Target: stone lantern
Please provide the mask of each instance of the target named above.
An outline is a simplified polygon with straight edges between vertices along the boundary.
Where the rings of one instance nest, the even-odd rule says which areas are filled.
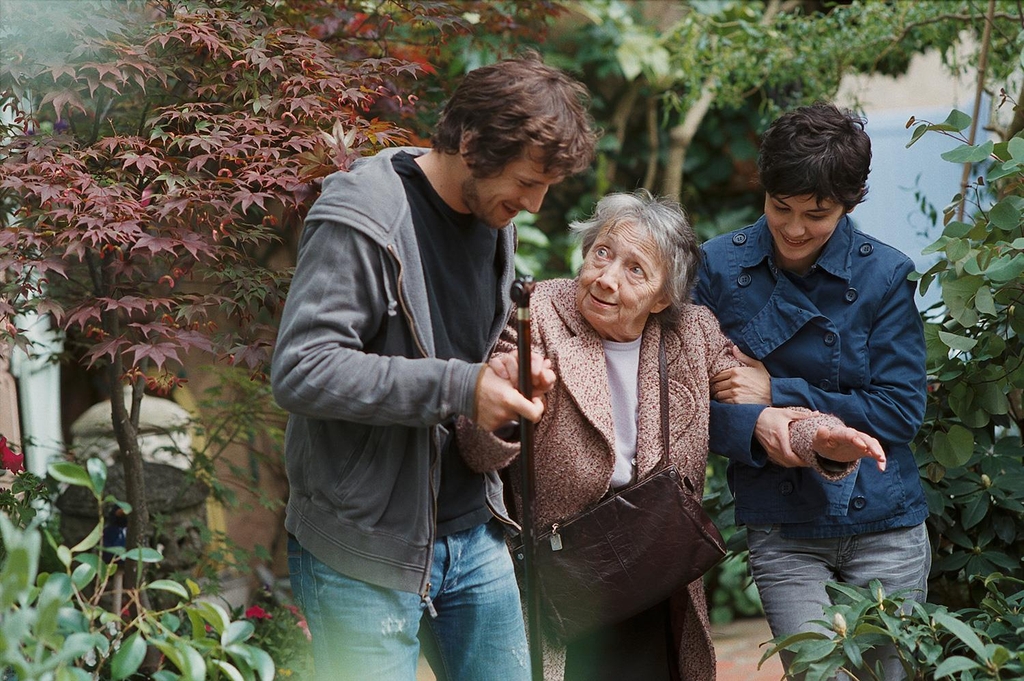
[[[153,532],[149,545],[162,551],[164,558],[160,565],[161,574],[190,569],[202,550],[201,529],[206,523],[206,500],[210,489],[192,474],[190,414],[171,400],[146,395],[140,403],[139,442],[143,458],[147,504],[152,520]],[[126,500],[123,466],[118,462],[118,447],[112,428],[110,400],[105,400],[88,409],[71,425],[72,449],[76,460],[83,462],[90,458],[100,458],[108,464],[108,476],[105,493],[121,500]],[[56,501],[61,513],[61,531],[67,545],[73,545],[89,534],[96,525],[98,516],[95,500],[89,491],[80,487],[69,487]],[[126,387],[124,400],[130,401],[131,389]]]

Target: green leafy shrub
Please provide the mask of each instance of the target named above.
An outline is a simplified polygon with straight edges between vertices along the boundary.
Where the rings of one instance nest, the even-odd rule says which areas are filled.
[[[886,595],[877,579],[866,589],[843,584],[829,583],[833,604],[825,609],[825,619],[817,621],[830,632],[807,632],[773,639],[761,662],[785,649],[795,654],[789,672],[806,674],[806,681],[832,680],[837,671],[845,671],[855,679],[884,681],[882,670],[865,663],[866,653],[891,645],[910,680],[953,678],[964,680],[1024,678],[1024,582],[996,573],[986,577],[974,577],[978,587],[984,594],[977,607],[951,611],[944,606],[907,600],[898,594]]]
[[[0,570],[0,669],[6,678],[33,680],[121,679],[148,678],[158,681],[219,679],[267,681],[275,677],[275,662],[267,652],[254,644],[255,624],[245,619],[233,620],[221,605],[201,600],[199,586],[191,581],[157,580],[124,590],[120,579],[122,564],[158,563],[163,556],[154,549],[103,546],[104,522],[102,516],[93,531],[73,548],[58,544],[39,528],[36,518],[21,528],[6,514],[0,516],[0,527],[5,553]],[[103,462],[92,458],[85,467],[67,462],[51,464],[48,472],[57,481],[90,489],[100,506],[113,504],[130,513],[129,506],[103,494],[108,470]],[[47,573],[39,568],[44,535],[54,546],[61,569]],[[171,597],[170,606],[151,607],[157,593]]]
[[[735,524],[735,503],[726,478],[728,460],[723,457],[714,456],[709,458],[704,493],[704,506],[725,539],[728,553],[725,559],[705,575],[704,579],[708,594],[709,616],[713,624],[726,624],[740,617],[754,617],[763,613],[760,597],[749,571],[748,554],[746,547],[746,528]]]
[[[938,255],[936,263],[919,277],[922,294],[934,283],[941,285],[941,301],[927,311],[925,329],[931,386],[925,423],[916,440],[916,455],[926,481],[930,510],[929,527],[935,547],[932,589],[938,601],[955,606],[975,603],[981,594],[970,594],[971,577],[1000,570],[1016,577],[1024,576],[1021,560],[1024,549],[1024,449],[1021,442],[1021,426],[1024,420],[1021,396],[1024,385],[1024,308],[1021,304],[1024,293],[1024,197],[1019,195],[1024,173],[1024,139],[1018,131],[1006,141],[971,144],[965,132],[971,124],[970,116],[955,110],[941,124],[910,119],[908,127],[914,126],[910,145],[926,134],[943,134],[962,143],[941,156],[954,164],[974,164],[983,173],[943,210],[943,234],[924,252]]]
[[[272,651],[277,668],[278,675],[282,678],[293,677],[299,679],[310,678],[312,670],[312,659],[311,636],[305,619],[295,605],[281,602],[268,588],[259,592],[252,605],[234,612],[234,616],[240,621],[247,621],[253,623],[254,631],[251,642],[264,650]]]

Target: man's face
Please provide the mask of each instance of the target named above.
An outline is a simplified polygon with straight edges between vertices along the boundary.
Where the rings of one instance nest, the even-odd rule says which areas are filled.
[[[538,212],[548,188],[562,181],[563,175],[546,174],[541,163],[534,159],[539,156],[529,147],[521,157],[507,164],[498,175],[486,178],[469,176],[462,184],[462,199],[469,211],[489,226],[496,229],[504,228],[520,211]]]

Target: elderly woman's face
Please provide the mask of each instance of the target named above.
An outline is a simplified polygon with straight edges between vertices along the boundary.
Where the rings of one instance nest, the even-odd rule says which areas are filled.
[[[585,257],[578,281],[577,306],[583,316],[603,339],[622,342],[633,340],[640,336],[650,315],[666,309],[670,303],[670,298],[666,291],[667,269],[655,239],[631,223],[625,223],[603,229]]]

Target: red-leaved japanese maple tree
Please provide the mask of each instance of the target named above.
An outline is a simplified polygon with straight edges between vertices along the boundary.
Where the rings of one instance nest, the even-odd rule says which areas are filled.
[[[174,386],[185,354],[201,351],[261,376],[272,344],[274,319],[284,299],[290,271],[270,265],[268,255],[295,234],[322,175],[348,168],[355,158],[406,139],[402,120],[412,121],[417,76],[434,73],[425,57],[451,35],[486,13],[497,27],[519,10],[496,16],[491,2],[379,2],[375,13],[363,2],[296,0],[130,0],[57,3],[5,0],[0,23],[0,102],[3,124],[0,143],[0,340],[27,343],[17,319],[25,311],[49,315],[76,343],[81,361],[101,374],[112,404],[112,425],[119,447],[130,505],[127,548],[144,546],[149,527],[138,427],[143,389]],[[129,404],[117,398],[127,384],[132,389]],[[540,6],[539,16],[551,13],[550,3],[526,3]]]

